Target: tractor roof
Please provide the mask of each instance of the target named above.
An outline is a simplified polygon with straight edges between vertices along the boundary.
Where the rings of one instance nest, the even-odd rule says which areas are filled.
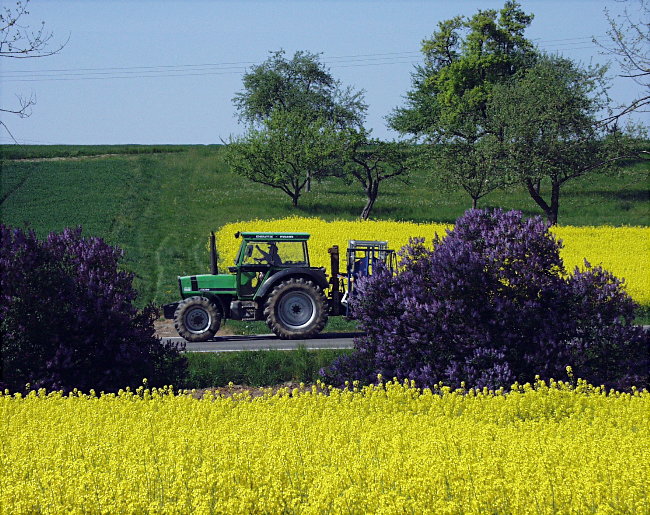
[[[267,241],[305,241],[310,238],[310,234],[306,233],[296,233],[274,232],[242,232],[241,235],[244,240]]]

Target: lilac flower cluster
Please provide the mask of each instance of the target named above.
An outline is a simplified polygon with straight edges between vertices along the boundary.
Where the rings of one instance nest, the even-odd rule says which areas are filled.
[[[566,366],[572,366],[575,374],[593,383],[619,388],[648,385],[650,345],[648,333],[633,325],[635,304],[623,288],[621,281],[605,270],[585,264],[585,270],[567,274],[559,253],[562,244],[549,232],[547,224],[539,217],[525,219],[520,212],[496,210],[469,210],[443,238],[435,237],[432,249],[427,248],[422,239],[413,239],[401,250],[401,272],[394,276],[384,268],[359,283],[352,305],[353,314],[366,334],[356,340],[354,354],[339,359],[323,373],[328,381],[339,383],[353,379],[372,383],[378,376],[414,379],[419,386],[431,386],[441,381],[449,386],[458,386],[464,381],[467,386],[507,387],[515,381],[531,381],[536,376],[561,378],[566,376]]]
[[[32,388],[96,390],[113,391],[130,385],[138,386],[146,377],[150,384],[167,384],[180,380],[185,373],[186,363],[175,346],[165,345],[154,335],[153,322],[158,312],[151,304],[140,311],[133,304],[137,294],[132,285],[133,275],[118,268],[123,252],[98,238],[83,238],[81,229],[66,229],[60,234],[52,233],[42,242],[34,233],[0,225],[0,351],[1,365],[0,386],[19,392],[29,382]]]

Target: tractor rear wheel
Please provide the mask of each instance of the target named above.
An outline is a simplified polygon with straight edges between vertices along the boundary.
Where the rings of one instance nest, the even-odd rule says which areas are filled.
[[[186,340],[192,342],[200,342],[205,341],[213,337],[219,329],[221,321],[221,313],[217,306],[206,297],[194,296],[183,300],[179,304],[174,314],[174,325],[180,336]]]
[[[266,300],[264,313],[268,327],[281,339],[293,339],[308,338],[318,333],[324,328],[328,318],[327,300],[322,291],[311,281],[300,278],[292,278],[278,284],[272,291]]]

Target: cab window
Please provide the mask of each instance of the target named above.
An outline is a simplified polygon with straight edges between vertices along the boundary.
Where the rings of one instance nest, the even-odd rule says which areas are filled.
[[[251,242],[247,244],[242,264],[263,264],[275,266],[306,266],[307,260],[305,249],[303,242],[293,241],[280,241],[278,242]]]
[[[278,253],[284,265],[295,266],[307,266],[306,246],[305,242],[293,241],[283,241],[277,243],[278,249]]]

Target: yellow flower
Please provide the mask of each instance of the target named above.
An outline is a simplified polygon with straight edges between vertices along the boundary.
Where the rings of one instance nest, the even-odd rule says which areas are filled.
[[[255,220],[224,225],[217,234],[218,247],[223,264],[232,265],[242,240],[233,238],[233,234],[238,231],[261,231],[306,232],[312,234],[309,241],[310,257],[313,266],[330,268],[329,248],[338,244],[341,259],[341,270],[345,269],[345,251],[349,240],[357,239],[387,241],[392,249],[399,250],[413,237],[424,237],[429,243],[436,234],[443,236],[452,226],[448,224],[420,224],[408,222],[382,221],[338,221],[330,222],[317,218],[292,217],[276,220]],[[563,247],[560,252],[568,272],[573,272],[574,268],[584,269],[586,259],[592,266],[601,266],[626,282],[625,287],[634,300],[645,306],[650,306],[650,276],[647,272],[647,260],[650,255],[650,227],[612,227],[608,226],[586,227],[556,226],[550,231],[562,241]]]
[[[392,380],[384,385],[342,390],[320,384],[322,390],[284,389],[273,395],[223,397],[208,395],[200,399],[161,388],[143,398],[126,389],[118,395],[104,394],[66,396],[60,393],[0,394],[0,513],[122,513],[326,513],[443,513],[620,512],[647,513],[647,493],[650,482],[650,396],[646,390],[630,393],[608,392],[578,379],[576,387],[552,380],[518,387],[509,392],[451,390],[447,385],[420,392],[411,381]]]

